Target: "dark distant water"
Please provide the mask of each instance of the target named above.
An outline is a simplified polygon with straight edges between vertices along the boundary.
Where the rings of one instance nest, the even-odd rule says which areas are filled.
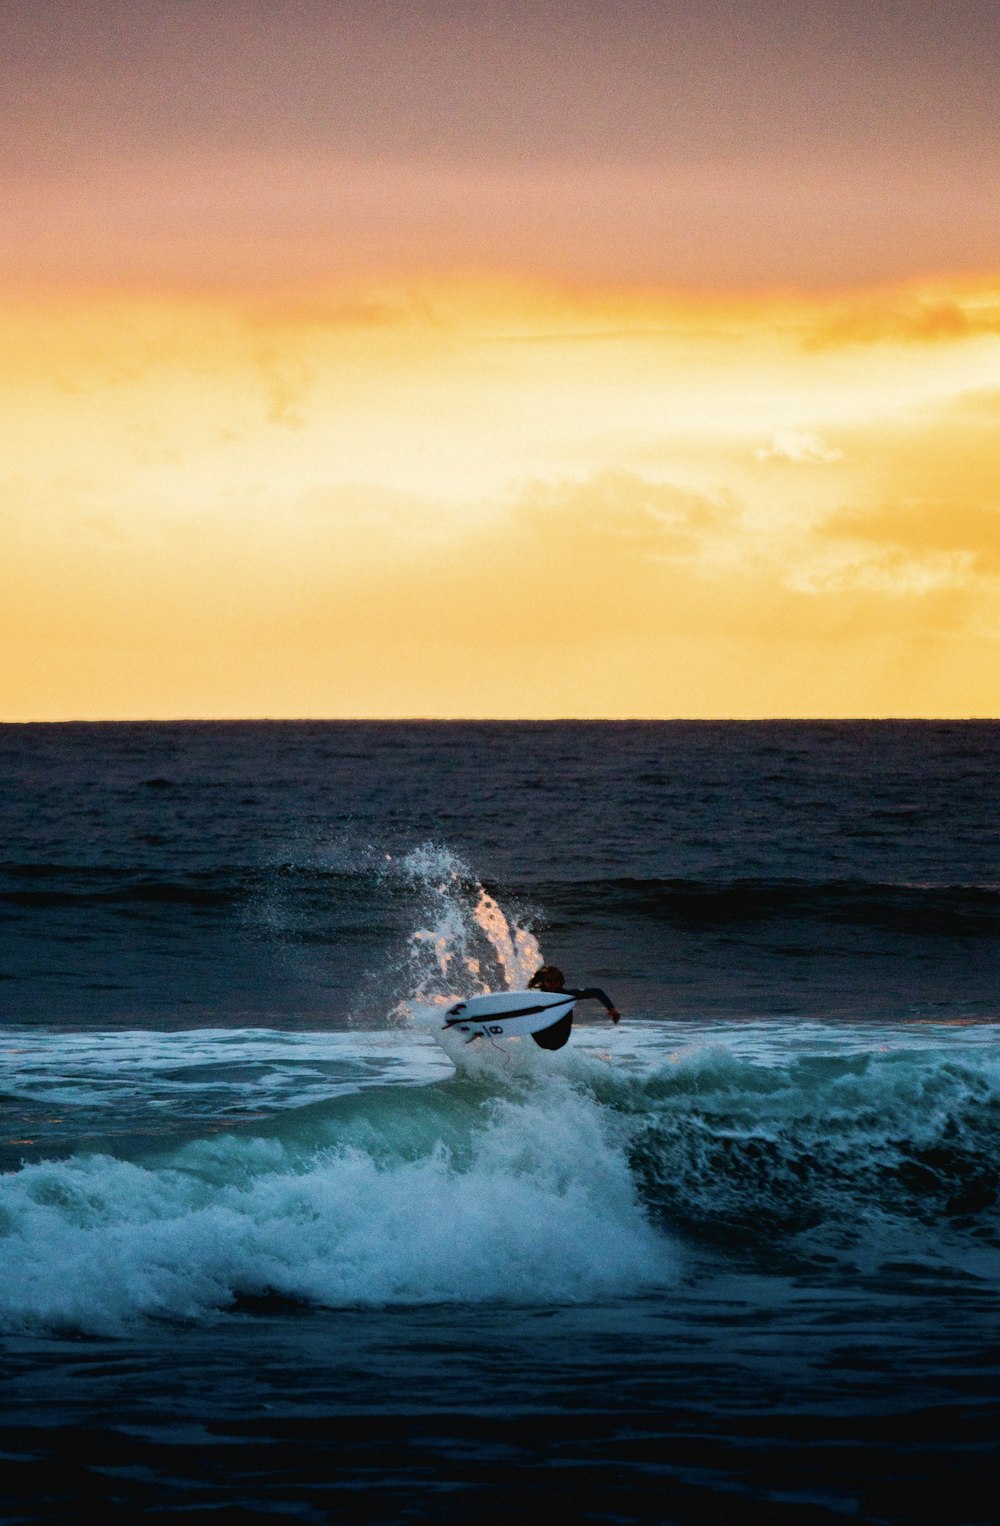
[[[249,724],[0,726],[0,1324],[5,1379],[1,1518],[13,1521],[492,1521],[559,1510],[583,1521],[862,1521],[967,1526],[994,1521],[1000,1374],[1000,831],[997,808],[998,724]],[[566,1051],[474,1052],[457,1071],[432,1036],[442,998],[522,983],[542,957],[612,992],[626,1019],[617,1030],[584,1008]]]

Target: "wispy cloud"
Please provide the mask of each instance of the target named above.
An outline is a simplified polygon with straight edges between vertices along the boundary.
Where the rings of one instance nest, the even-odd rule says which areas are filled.
[[[804,342],[808,349],[819,350],[844,346],[880,344],[941,345],[985,335],[1000,335],[1000,291],[975,292],[961,298],[889,292],[844,304],[821,318],[806,334]]]
[[[814,465],[840,461],[845,453],[841,449],[827,445],[820,436],[814,433],[790,430],[783,430],[775,432],[770,446],[758,448],[753,454],[758,461],[782,461],[798,464]]]

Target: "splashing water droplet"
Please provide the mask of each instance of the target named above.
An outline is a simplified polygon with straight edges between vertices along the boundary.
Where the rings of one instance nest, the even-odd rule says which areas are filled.
[[[470,868],[448,850],[426,844],[406,855],[399,866],[416,889],[426,894],[425,913],[429,922],[411,933],[408,946],[407,994],[396,1006],[395,1015],[405,1021],[416,1005],[442,1005],[462,996],[523,987],[543,960],[537,938],[487,891]]]

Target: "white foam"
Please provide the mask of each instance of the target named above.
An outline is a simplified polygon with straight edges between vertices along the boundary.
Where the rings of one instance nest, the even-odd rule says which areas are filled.
[[[638,1201],[622,1143],[598,1103],[553,1080],[537,1095],[479,1103],[478,1122],[460,1148],[448,1148],[429,1134],[422,1149],[385,1158],[355,1145],[319,1150],[307,1159],[283,1141],[222,1136],[188,1145],[158,1165],[139,1165],[98,1155],[30,1166],[0,1181],[0,1322],[5,1329],[74,1328],[111,1334],[149,1316],[199,1320],[225,1308],[235,1295],[269,1291],[327,1306],[401,1303],[503,1301],[523,1304],[586,1300],[661,1284],[672,1277],[673,1257],[667,1241],[651,1228]]]
[[[0,1090],[6,1097],[38,1102],[48,1108],[105,1108],[110,1119],[155,1109],[166,1118],[182,1115],[220,1117],[241,1109],[286,1109],[356,1091],[369,1082],[422,1084],[448,1072],[447,1062],[437,1049],[398,1032],[367,1033],[362,1041],[352,1032],[286,1032],[265,1029],[93,1030],[62,1031],[0,1028]]]

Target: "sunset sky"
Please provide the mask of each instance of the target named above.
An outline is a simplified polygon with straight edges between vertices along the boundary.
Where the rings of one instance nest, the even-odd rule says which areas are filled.
[[[31,0],[0,15],[2,233],[0,266],[0,719],[286,716],[997,716],[1000,706],[1000,9],[994,0],[728,0],[503,3],[304,0]]]

